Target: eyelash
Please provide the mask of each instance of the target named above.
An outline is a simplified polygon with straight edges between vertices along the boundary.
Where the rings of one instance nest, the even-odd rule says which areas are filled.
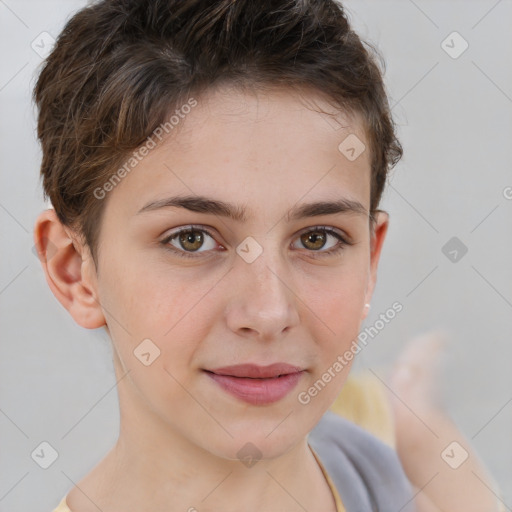
[[[333,229],[325,226],[314,226],[305,231],[301,232],[298,236],[301,236],[313,232],[320,232],[330,234],[339,240],[338,244],[329,250],[323,251],[305,250],[308,252],[314,253],[314,258],[321,258],[325,256],[331,256],[339,254],[345,247],[354,245],[354,243],[349,241]],[[192,225],[175,232],[170,235],[163,240],[161,242],[165,249],[181,257],[190,258],[195,258],[200,257],[200,254],[208,251],[203,251],[197,254],[193,252],[177,249],[169,244],[170,241],[176,238],[182,233],[195,232],[200,232],[205,233],[213,239],[215,239],[214,235],[207,229],[201,226],[196,226]]]

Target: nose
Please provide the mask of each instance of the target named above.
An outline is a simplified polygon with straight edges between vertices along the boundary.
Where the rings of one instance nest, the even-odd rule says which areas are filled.
[[[279,256],[268,257],[270,249],[265,249],[261,255],[252,263],[248,263],[241,258],[237,260],[231,272],[231,284],[234,290],[231,294],[226,313],[228,327],[238,335],[255,338],[265,341],[274,340],[300,323],[297,307],[298,298],[293,288],[293,284],[285,263],[280,260]]]

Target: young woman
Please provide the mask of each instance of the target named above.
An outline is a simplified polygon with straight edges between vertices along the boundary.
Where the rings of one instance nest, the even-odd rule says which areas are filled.
[[[387,173],[402,155],[373,49],[352,32],[342,7],[332,0],[103,0],[81,10],[68,22],[40,74],[34,93],[39,112],[38,133],[43,149],[42,173],[44,192],[54,207],[38,216],[34,233],[50,289],[80,327],[105,328],[111,338],[120,403],[121,426],[117,442],[101,462],[67,494],[58,510],[75,512],[206,511],[414,511],[413,492],[394,449],[329,410],[347,378],[362,321],[368,313],[389,216],[378,208]]]

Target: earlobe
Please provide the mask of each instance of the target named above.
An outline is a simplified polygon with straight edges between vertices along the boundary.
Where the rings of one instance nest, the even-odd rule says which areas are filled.
[[[83,259],[89,254],[85,247],[71,237],[69,231],[59,220],[54,209],[43,211],[37,218],[34,228],[34,241],[48,285],[55,296],[71,315],[77,324],[85,328],[93,329],[105,325],[105,319],[95,289],[95,282],[90,277],[95,275],[95,268],[90,268],[93,263],[91,258]]]
[[[365,303],[361,320],[363,320],[367,317],[371,307],[370,303]]]

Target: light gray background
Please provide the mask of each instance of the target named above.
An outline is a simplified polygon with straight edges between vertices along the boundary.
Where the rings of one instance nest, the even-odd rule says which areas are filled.
[[[407,340],[431,328],[443,328],[451,334],[441,386],[447,408],[500,483],[508,508],[512,507],[512,393],[511,378],[512,344],[512,203],[503,192],[512,185],[512,1],[352,0],[345,2],[357,32],[379,46],[387,62],[386,79],[406,156],[394,171],[382,206],[391,213],[391,226],[382,259],[378,286],[367,325],[371,325],[396,299],[405,309],[361,352],[357,366],[370,368],[382,377]],[[77,326],[50,292],[33,249],[32,227],[36,216],[44,207],[38,179],[40,152],[35,136],[35,118],[30,96],[40,58],[30,45],[43,30],[56,37],[70,14],[86,3],[82,1],[0,0],[1,65],[0,70],[0,217],[1,235],[0,304],[1,309],[0,512],[51,511],[72,485],[90,471],[115,441],[118,427],[117,396],[108,340],[103,330],[90,331]],[[49,469],[43,470],[31,459],[31,452],[43,441],[48,441],[60,455]],[[440,45],[453,30],[459,32],[470,46],[457,60],[450,57]],[[468,253],[454,264],[440,250],[455,235],[468,247]]]

